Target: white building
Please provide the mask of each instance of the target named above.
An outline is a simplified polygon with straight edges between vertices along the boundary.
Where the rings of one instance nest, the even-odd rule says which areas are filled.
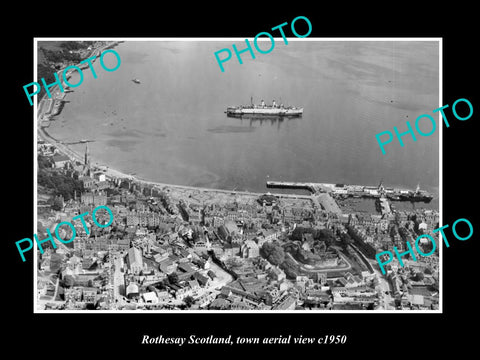
[[[129,268],[130,271],[134,274],[136,274],[143,270],[143,261],[142,254],[141,250],[135,247],[133,247],[128,250],[127,256],[127,261]]]

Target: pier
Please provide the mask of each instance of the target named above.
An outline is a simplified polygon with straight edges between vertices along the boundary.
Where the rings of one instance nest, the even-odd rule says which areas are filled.
[[[298,189],[304,189],[308,190],[313,193],[331,192],[335,188],[336,184],[321,183],[299,182],[295,182],[273,181],[267,181],[266,185],[268,189],[269,188],[275,188]]]
[[[420,190],[418,186],[416,190],[408,190],[384,187],[381,182],[378,186],[354,185],[324,183],[300,182],[277,181],[267,181],[266,186],[269,188],[303,189],[310,191],[314,195],[325,193],[342,198],[350,197],[363,198],[373,198],[375,199],[384,198],[391,200],[417,202],[423,202],[427,203],[434,199],[432,195],[425,191]]]

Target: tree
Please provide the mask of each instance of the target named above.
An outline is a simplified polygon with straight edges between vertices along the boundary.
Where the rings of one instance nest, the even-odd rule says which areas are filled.
[[[105,192],[108,196],[112,196],[119,195],[120,193],[118,189],[116,188],[107,188],[104,190]]]
[[[347,233],[341,232],[339,238],[340,236],[340,240],[343,247],[346,248],[348,245],[353,243],[353,239]]]
[[[73,276],[71,275],[66,275],[63,281],[63,283],[64,287],[69,288],[73,286],[75,282],[75,280]]]
[[[55,197],[54,197],[52,206],[51,207],[52,209],[56,211],[60,211],[63,210],[64,202],[62,197],[58,196],[57,196]]]
[[[421,272],[417,272],[415,277],[415,281],[422,281],[424,278],[424,274]]]
[[[364,241],[361,236],[357,233],[353,227],[349,226],[347,226],[348,235],[353,239],[355,244],[361,251],[365,256],[371,259],[375,259],[376,251],[375,247],[374,249],[370,244],[364,242]]]
[[[174,285],[178,284],[179,281],[178,274],[175,272],[172,273],[167,276],[167,278],[169,282],[169,283]]]
[[[54,76],[55,70],[49,66],[45,65],[46,64],[39,63],[37,67],[37,73],[38,79],[43,78],[44,78],[47,84],[51,84],[55,81],[55,77]],[[43,87],[41,87],[39,92],[38,99],[42,99],[41,98],[45,93],[45,91]],[[45,56],[45,51],[43,48],[42,51]]]
[[[69,50],[76,50],[80,49],[85,46],[83,44],[78,42],[79,41],[65,41],[67,42],[62,42],[60,45],[60,47],[68,51]]]
[[[265,243],[264,243],[261,249],[262,255],[264,258],[268,260],[271,264],[276,265],[280,265],[285,259],[285,253],[282,247],[277,243],[271,242],[273,243],[267,242]]]
[[[299,241],[303,240],[303,234],[308,233],[312,234],[315,231],[311,228],[309,228],[298,226],[293,230],[293,231],[290,237],[293,240]]]
[[[286,276],[290,279],[294,279],[299,275],[299,271],[298,266],[295,262],[295,261],[288,257],[287,256],[280,266],[281,269],[285,272]]]
[[[326,243],[327,247],[331,245],[331,244],[335,242],[335,236],[333,232],[331,230],[327,229],[318,229],[320,230],[316,230],[313,235],[315,240],[318,240],[323,241]]]
[[[191,307],[191,306],[195,301],[193,297],[189,295],[188,296],[184,298],[184,303],[185,303],[187,307]]]
[[[44,169],[39,169],[38,174],[37,181],[39,186],[44,186],[45,188],[53,190],[54,195],[62,195],[65,201],[72,198],[75,190],[79,195],[84,190],[82,181],[74,179],[60,172]]]
[[[53,164],[51,157],[49,157],[45,156],[39,155],[37,157],[38,168],[41,169],[48,169],[52,168],[52,164]]]
[[[429,253],[433,250],[433,246],[432,242],[427,242],[429,243],[421,244],[420,243],[420,248],[421,248],[423,253]]]
[[[63,259],[63,256],[60,254],[54,253],[51,255],[50,262],[50,269],[52,273],[55,273],[59,271],[60,270]],[[49,246],[51,246],[50,243]]]

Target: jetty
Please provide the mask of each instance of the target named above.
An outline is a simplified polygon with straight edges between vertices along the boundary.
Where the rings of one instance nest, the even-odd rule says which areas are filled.
[[[382,198],[386,198],[390,200],[417,202],[422,202],[429,203],[433,198],[433,196],[427,192],[419,189],[419,186],[414,190],[403,189],[384,187],[382,181],[378,186],[356,185],[352,185],[325,183],[301,182],[275,181],[267,181],[266,186],[269,188],[303,189],[309,190],[313,194],[319,194],[324,193],[341,198],[353,197],[360,198],[372,198],[377,199]]]

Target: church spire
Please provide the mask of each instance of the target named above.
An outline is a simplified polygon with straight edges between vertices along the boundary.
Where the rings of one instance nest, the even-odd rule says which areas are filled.
[[[90,160],[89,155],[88,142],[86,142],[86,145],[84,159],[83,172],[83,176],[91,176],[90,167]]]
[[[86,142],[85,154],[84,165],[88,165],[89,167],[89,159],[88,157],[89,153],[88,146],[88,142]]]

